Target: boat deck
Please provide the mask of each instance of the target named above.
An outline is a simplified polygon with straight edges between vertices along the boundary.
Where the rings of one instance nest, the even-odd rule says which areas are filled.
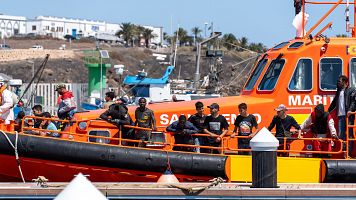
[[[110,199],[171,199],[178,198],[183,199],[187,198],[202,199],[213,198],[220,199],[239,199],[243,198],[264,199],[268,198],[279,199],[288,199],[303,198],[316,199],[325,198],[329,199],[352,198],[356,198],[356,184],[278,184],[278,188],[250,188],[251,184],[246,183],[223,183],[219,185],[204,189],[210,183],[183,183],[172,185],[152,183],[93,183],[100,191]],[[34,183],[0,183],[0,199],[16,199],[20,198],[43,199],[51,199],[61,192],[68,183],[47,183],[48,187],[42,187]]]

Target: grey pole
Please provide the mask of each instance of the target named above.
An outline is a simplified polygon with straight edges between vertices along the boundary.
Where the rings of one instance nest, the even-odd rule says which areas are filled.
[[[255,137],[251,139],[250,144],[252,151],[252,188],[277,188],[277,149],[279,145],[279,141],[271,133],[268,129],[264,127],[257,133]]]

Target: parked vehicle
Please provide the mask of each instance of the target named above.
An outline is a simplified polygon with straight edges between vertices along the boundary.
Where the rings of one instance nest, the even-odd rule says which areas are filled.
[[[42,45],[34,45],[29,49],[36,50],[43,50],[44,49]]]
[[[7,50],[11,49],[9,45],[7,44],[0,44],[0,50]]]

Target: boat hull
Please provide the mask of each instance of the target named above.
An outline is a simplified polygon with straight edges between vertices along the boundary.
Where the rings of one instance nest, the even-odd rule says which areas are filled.
[[[166,170],[168,160],[173,172],[180,178],[184,178],[187,180],[207,180],[213,177],[226,177],[225,168],[227,156],[211,155],[177,152],[167,152],[159,150],[149,149],[142,149],[122,146],[106,145],[94,143],[78,142],[19,134],[18,143],[18,149],[22,170],[26,180],[31,180],[40,175],[47,177],[51,181],[68,181],[72,179],[75,174],[81,172],[90,176],[92,181],[154,181],[158,179],[161,173]],[[11,181],[12,178],[20,178],[19,172],[15,158],[13,149],[5,138],[3,134],[0,134],[0,162],[5,164],[0,166],[0,176],[10,178],[0,181]],[[14,145],[15,143],[15,135],[7,132],[6,134]]]

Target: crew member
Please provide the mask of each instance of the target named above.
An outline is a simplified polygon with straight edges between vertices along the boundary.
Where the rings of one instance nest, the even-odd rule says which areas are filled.
[[[350,115],[350,112],[354,112],[356,109],[356,92],[354,88],[353,87],[349,87],[349,82],[348,78],[344,75],[340,75],[338,79],[337,84],[337,90],[334,98],[328,109],[329,114],[330,113],[335,109],[338,117],[338,128],[339,138],[345,141],[346,139],[346,116],[350,117],[349,118],[349,123],[351,126],[354,122],[354,115]],[[349,156],[353,157],[352,153],[353,149],[353,142],[349,142]],[[353,133],[352,129],[349,129],[349,138],[353,139]]]
[[[65,85],[63,84],[58,84],[55,90],[59,93],[60,97],[59,98],[58,117],[60,119],[72,119],[73,116],[76,109],[77,108],[75,99],[72,92],[67,90]]]
[[[0,103],[0,118],[5,121],[5,124],[10,124],[10,121],[14,120],[14,115],[13,108],[14,104],[11,91],[7,89],[7,85],[3,80],[1,81],[0,82],[0,92],[1,96]]]
[[[105,95],[105,102],[103,104],[103,109],[108,109],[110,105],[114,104],[115,103],[114,99],[115,97],[115,93],[111,91],[112,92],[107,92]]]

